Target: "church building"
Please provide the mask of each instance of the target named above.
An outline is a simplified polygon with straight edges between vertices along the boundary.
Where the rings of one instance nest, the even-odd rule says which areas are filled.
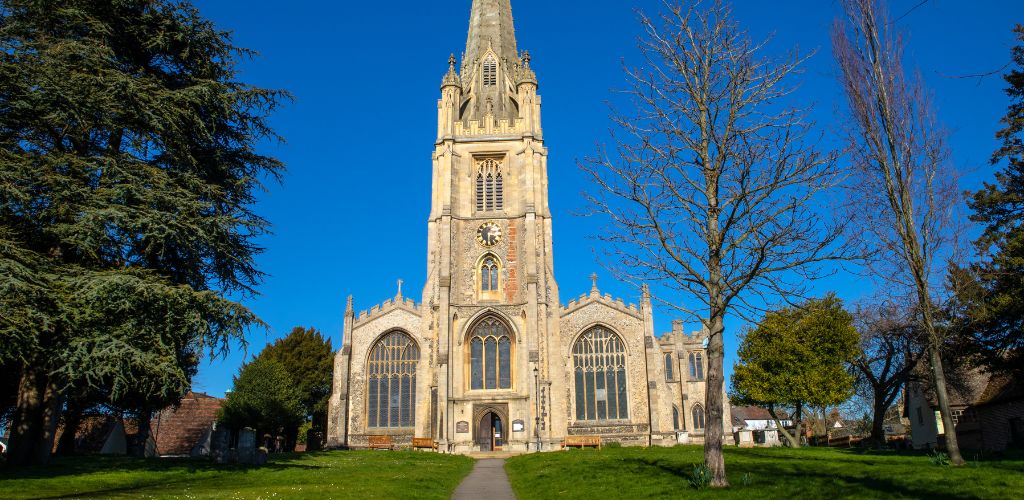
[[[441,83],[429,213],[426,280],[420,303],[399,295],[357,315],[349,297],[344,319],[343,344],[335,358],[327,446],[365,448],[371,436],[389,436],[396,446],[409,446],[414,438],[431,438],[443,453],[556,450],[567,436],[601,436],[603,441],[642,446],[675,444],[679,438],[700,444],[707,422],[704,412],[706,355],[704,334],[684,334],[681,322],[673,322],[673,330],[656,338],[650,294],[644,286],[639,306],[599,293],[596,277],[590,291],[563,304],[554,273],[552,216],[548,198],[547,154],[541,120],[541,99],[529,52],[518,52],[510,0],[473,0],[466,49],[460,62],[453,55]],[[724,422],[732,421],[726,403]]]

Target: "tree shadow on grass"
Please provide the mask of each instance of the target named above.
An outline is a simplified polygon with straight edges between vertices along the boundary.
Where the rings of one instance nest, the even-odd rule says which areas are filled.
[[[272,457],[268,463],[262,466],[231,464],[217,464],[206,458],[157,458],[141,459],[121,457],[89,456],[56,458],[51,465],[43,467],[5,467],[1,469],[4,473],[3,479],[41,479],[109,472],[182,472],[193,474],[201,472],[224,471],[246,473],[259,470],[280,470],[294,469],[317,470],[324,466],[294,463],[300,457]]]

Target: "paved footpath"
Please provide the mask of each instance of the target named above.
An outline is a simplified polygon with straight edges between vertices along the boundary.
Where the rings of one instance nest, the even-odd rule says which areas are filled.
[[[493,500],[515,500],[504,466],[505,459],[482,459],[477,461],[471,473],[466,477],[453,494],[453,500],[476,500],[480,499]]]

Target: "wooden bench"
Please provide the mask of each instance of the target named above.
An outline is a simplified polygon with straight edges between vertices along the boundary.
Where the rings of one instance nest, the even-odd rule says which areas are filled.
[[[438,448],[438,442],[430,438],[413,438],[412,445],[414,449],[431,449],[436,451]]]
[[[393,442],[390,436],[386,435],[372,435],[368,437],[368,445],[369,449],[381,449],[392,450],[394,446]]]
[[[602,442],[602,438],[599,436],[566,436],[562,444],[562,449],[569,447],[577,447],[581,448],[588,447],[595,447],[601,450]]]

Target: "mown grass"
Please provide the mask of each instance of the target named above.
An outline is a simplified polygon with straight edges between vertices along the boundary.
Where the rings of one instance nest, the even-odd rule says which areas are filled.
[[[370,452],[350,451],[272,456],[270,463],[262,467],[225,466],[195,459],[160,459],[140,460],[106,457],[78,457],[56,460],[51,466],[43,468],[0,468],[0,499],[40,498],[374,498],[449,498],[459,483],[472,469],[474,461],[468,457],[412,452]]]
[[[695,490],[689,483],[695,465],[703,461],[701,448],[693,446],[670,448],[606,448],[602,450],[574,450],[514,457],[506,462],[511,484],[519,499],[570,498],[580,499],[698,497],[745,498],[925,498],[931,500],[972,498],[1024,498],[1024,456],[974,459],[965,467],[936,466],[924,454],[808,448],[796,450],[782,448],[726,449],[727,474],[732,487],[724,490]]]

